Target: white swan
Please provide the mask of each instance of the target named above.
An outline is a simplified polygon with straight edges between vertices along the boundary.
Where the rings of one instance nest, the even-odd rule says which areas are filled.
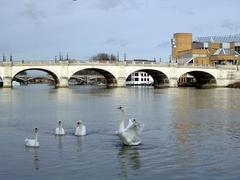
[[[141,144],[141,141],[139,137],[139,134],[143,128],[143,125],[139,123],[134,119],[129,119],[129,122],[127,127],[125,129],[124,125],[125,117],[125,112],[123,108],[121,107],[117,108],[120,110],[121,110],[122,116],[119,127],[119,131],[117,133],[121,140],[124,145],[137,145]]]
[[[55,135],[61,135],[59,136],[64,135],[65,135],[65,131],[63,127],[62,126],[62,121],[59,121],[58,124],[58,126],[55,131]]]
[[[77,124],[74,135],[78,136],[82,136],[86,135],[86,128],[82,121],[78,121]]]
[[[25,141],[25,146],[30,147],[34,147],[35,148],[40,147],[40,145],[38,139],[38,128],[35,128],[34,132],[35,134],[35,139],[30,139],[26,138]]]

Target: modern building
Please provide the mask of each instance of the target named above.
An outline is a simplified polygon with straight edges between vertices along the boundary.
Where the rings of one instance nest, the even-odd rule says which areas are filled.
[[[144,72],[135,72],[133,73],[128,77],[126,81],[126,85],[134,85],[132,86],[137,85],[153,85],[154,81],[153,79],[148,73]]]
[[[238,64],[240,57],[240,34],[221,36],[216,36],[198,37],[193,40],[192,33],[175,33],[171,41],[172,47],[172,61],[179,64],[183,64],[190,63],[198,65],[229,64]]]

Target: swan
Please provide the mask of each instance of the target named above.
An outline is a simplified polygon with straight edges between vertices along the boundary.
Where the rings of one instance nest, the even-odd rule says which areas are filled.
[[[86,135],[86,128],[82,121],[78,121],[77,124],[74,135],[77,136],[82,136]]]
[[[129,119],[129,120],[128,124],[126,128],[124,126],[125,116],[125,112],[122,106],[118,108],[120,110],[122,115],[119,127],[119,131],[118,129],[117,134],[121,140],[124,145],[128,145],[133,146],[141,144],[141,141],[139,137],[139,134],[143,128],[143,125],[139,123],[133,118]]]
[[[62,126],[62,121],[59,121],[58,124],[58,126],[55,131],[55,135],[61,135],[59,136],[64,135],[65,135],[65,131],[63,127]]]
[[[30,147],[34,147],[35,148],[40,147],[40,145],[38,139],[38,128],[35,128],[34,132],[35,134],[35,139],[30,139],[26,138],[25,141],[25,146]]]

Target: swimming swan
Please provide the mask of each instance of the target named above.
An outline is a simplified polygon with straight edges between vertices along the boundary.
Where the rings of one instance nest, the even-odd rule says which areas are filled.
[[[119,127],[117,134],[121,140],[124,145],[132,145],[132,146],[141,144],[141,141],[139,137],[139,134],[143,128],[143,125],[139,123],[134,119],[129,119],[129,122],[127,127],[125,129],[124,125],[125,117],[125,112],[123,108],[124,107],[121,107],[117,108],[121,111],[122,115]]]
[[[35,128],[34,132],[35,134],[35,139],[30,139],[26,138],[25,141],[25,146],[30,147],[34,147],[35,148],[40,147],[40,145],[38,139],[38,128]]]
[[[86,128],[82,121],[78,121],[77,124],[74,135],[77,136],[82,136],[86,135]]]
[[[65,131],[63,127],[62,126],[62,121],[59,121],[58,124],[58,126],[55,131],[55,135],[61,135],[59,136],[64,135],[65,135]]]

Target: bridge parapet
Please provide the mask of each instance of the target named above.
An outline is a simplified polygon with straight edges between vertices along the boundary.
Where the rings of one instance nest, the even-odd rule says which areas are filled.
[[[27,61],[24,60],[20,61],[12,61],[0,62],[0,66],[4,67],[5,66],[40,66],[38,65],[47,66],[69,66],[74,65],[72,66],[83,65],[89,65],[110,66],[120,66],[118,65],[125,66],[145,66],[162,67],[183,68],[192,68],[211,69],[222,69],[235,70],[239,70],[238,65],[206,65],[186,64],[169,63],[165,62],[148,62],[142,61],[144,62],[130,61],[93,61],[89,60],[85,61],[81,60],[65,60],[61,61],[49,60],[48,61],[44,60],[32,61]]]
[[[11,63],[13,64],[11,65],[16,66],[28,66],[43,65],[58,65],[60,64],[54,61],[15,61]]]

